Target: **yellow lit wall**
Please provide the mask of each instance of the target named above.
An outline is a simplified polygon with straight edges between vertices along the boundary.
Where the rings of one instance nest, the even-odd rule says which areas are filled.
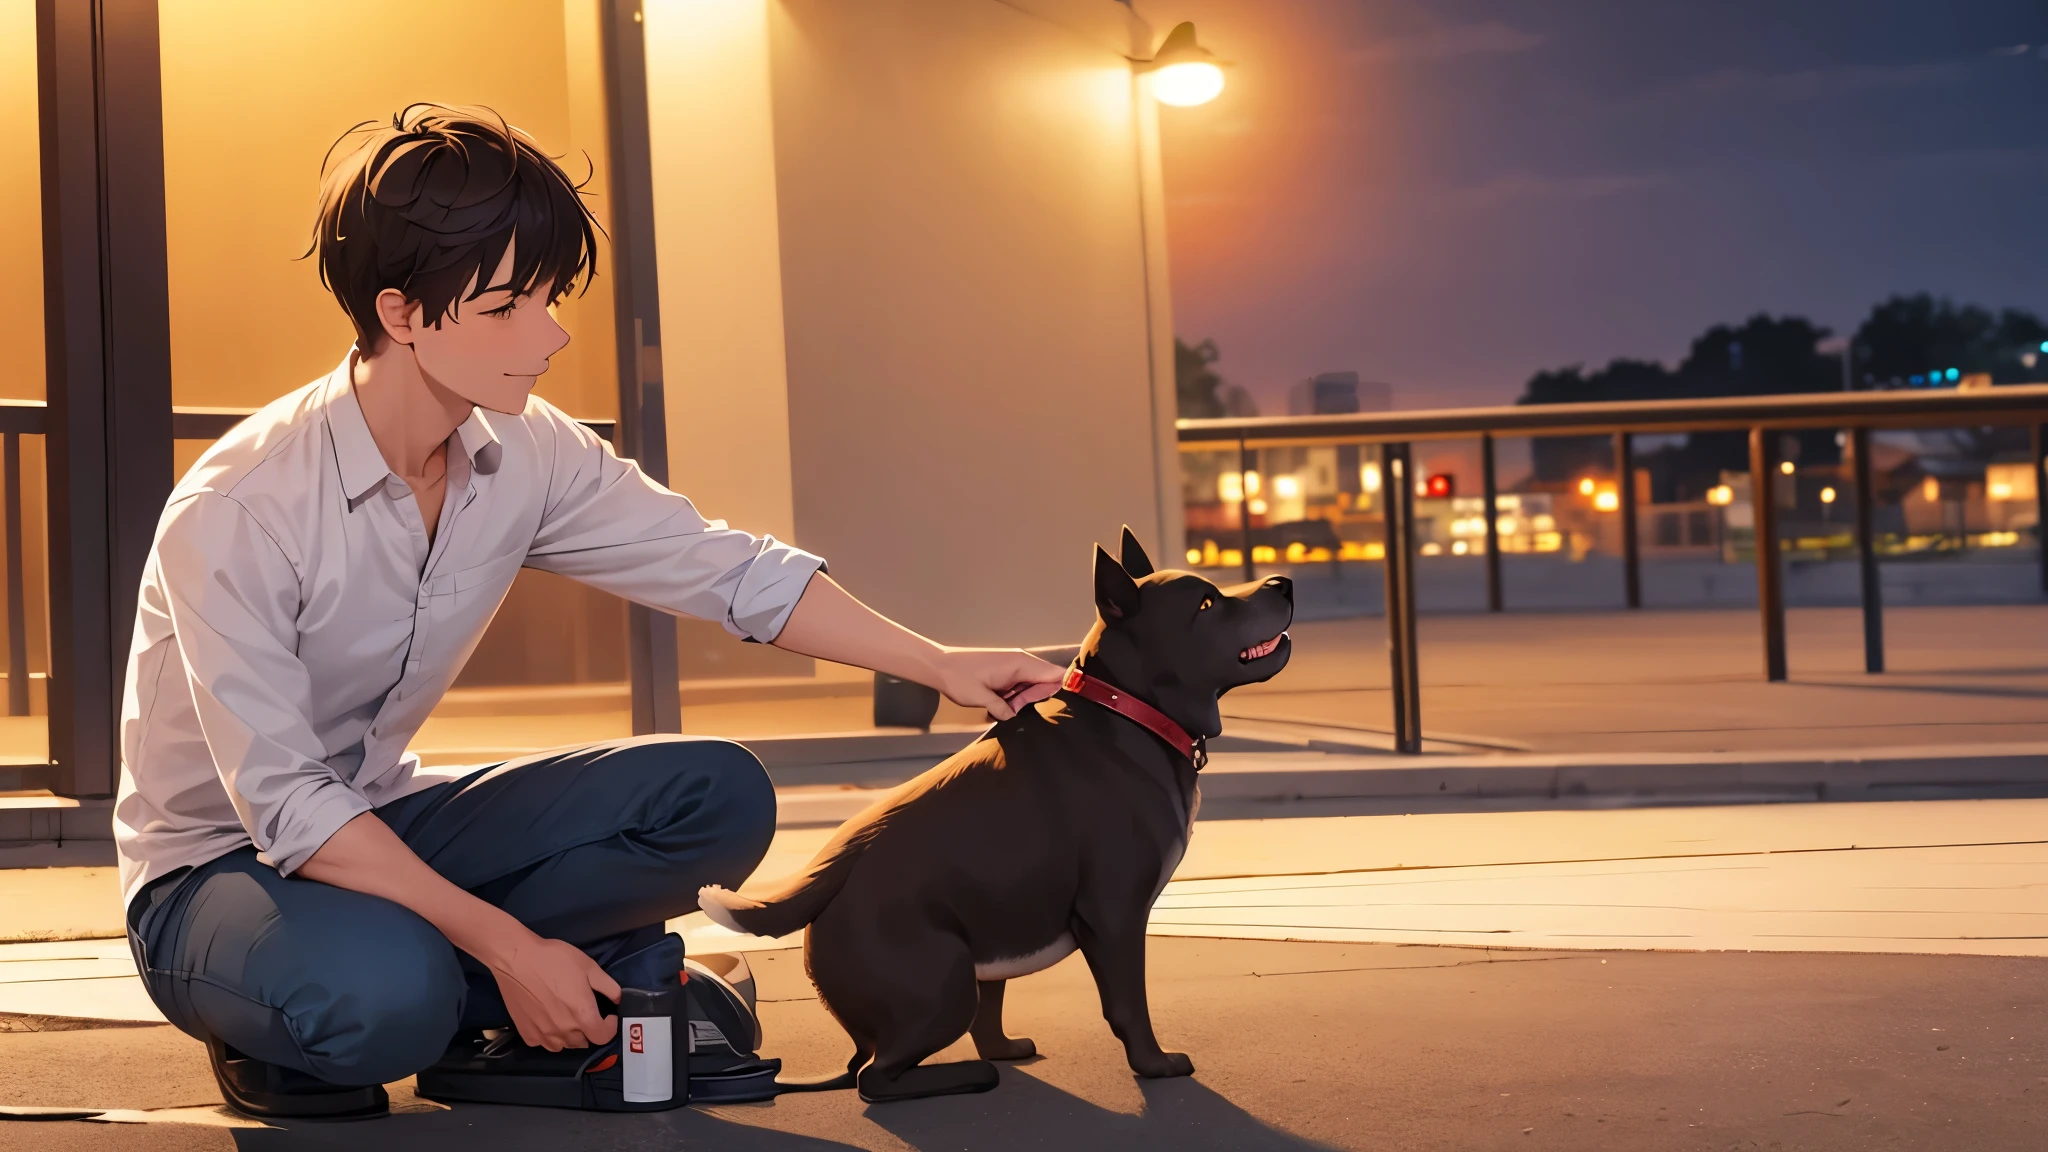
[[[42,277],[38,99],[35,0],[0,0],[0,159],[0,240],[0,267],[10,270],[0,281],[0,348],[7,349],[6,366],[0,370],[0,398],[43,399],[44,389]]]
[[[1129,11],[1113,3],[970,0],[778,0],[771,13],[780,249],[797,540],[831,560],[835,575],[883,611],[948,643],[1050,644],[1078,640],[1092,618],[1089,549],[1127,522],[1158,551],[1162,540],[1160,426],[1152,337],[1172,330],[1148,311],[1140,114],[1129,65]]]
[[[189,405],[259,405],[304,383],[338,364],[353,337],[347,321],[306,259],[322,158],[338,135],[359,121],[386,118],[416,99],[491,105],[581,176],[585,152],[602,159],[601,140],[583,136],[595,126],[573,104],[568,45],[595,46],[565,15],[565,0],[161,0],[160,15],[174,402]],[[564,315],[576,339],[543,378],[539,391],[579,416],[609,417],[617,408],[607,346],[602,365],[589,365],[590,352],[610,342],[609,302],[572,301]],[[578,16],[590,0],[569,0],[568,18]]]

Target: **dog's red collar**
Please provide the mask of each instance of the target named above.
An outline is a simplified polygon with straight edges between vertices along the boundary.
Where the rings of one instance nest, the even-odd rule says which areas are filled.
[[[1143,701],[1099,679],[1088,676],[1077,667],[1069,667],[1062,683],[1063,689],[1103,706],[1139,724],[1158,736],[1199,769],[1206,764],[1205,740],[1192,736],[1166,715]]]

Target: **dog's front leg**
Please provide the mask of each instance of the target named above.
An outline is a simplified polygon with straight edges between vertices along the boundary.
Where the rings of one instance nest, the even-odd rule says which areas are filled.
[[[1125,1047],[1128,1062],[1133,1071],[1150,1079],[1191,1075],[1194,1065],[1186,1054],[1162,1050],[1156,1038],[1150,1018],[1145,976],[1145,910],[1142,906],[1132,915],[1115,917],[1115,926],[1103,931],[1077,915],[1073,933],[1096,981],[1105,1019]]]

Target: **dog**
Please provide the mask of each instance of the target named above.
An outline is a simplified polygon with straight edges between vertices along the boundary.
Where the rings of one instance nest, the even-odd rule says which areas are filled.
[[[1117,560],[1097,545],[1094,557],[1095,622],[1057,695],[1025,709],[844,824],[803,873],[753,895],[706,886],[698,902],[713,921],[737,932],[776,936],[807,927],[805,964],[822,1000],[857,1045],[845,1074],[806,1087],[855,1087],[869,1103],[992,1089],[999,1079],[993,1062],[1035,1056],[1033,1041],[1004,1034],[1002,1008],[1006,980],[1045,969],[1079,948],[1096,982],[1103,1013],[1140,1077],[1186,1076],[1194,1069],[1189,1056],[1161,1048],[1151,1024],[1145,981],[1145,937],[1150,908],[1183,856],[1199,803],[1197,775],[1206,759],[1203,741],[1221,732],[1219,698],[1232,688],[1267,680],[1285,667],[1291,651],[1292,584],[1280,575],[1224,589],[1191,571],[1156,571],[1127,527]],[[970,1032],[981,1059],[926,1066],[920,1062]]]

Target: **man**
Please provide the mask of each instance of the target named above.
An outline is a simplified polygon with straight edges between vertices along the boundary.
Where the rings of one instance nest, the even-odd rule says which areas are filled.
[[[529,140],[486,111],[416,104],[364,138],[323,180],[316,242],[321,276],[355,326],[357,343],[336,371],[270,404],[212,447],[174,489],[142,579],[122,720],[123,773],[115,820],[132,947],[151,996],[175,1026],[204,1041],[227,1100],[254,1115],[380,1115],[384,1084],[436,1062],[459,1030],[513,1027],[524,1042],[554,1051],[610,1041],[617,1026],[595,999],[619,995],[605,964],[649,945],[707,882],[736,887],[761,859],[773,830],[775,797],[758,760],[730,741],[646,736],[462,771],[424,771],[405,746],[462,667],[521,566],[557,572],[646,605],[719,621],[736,636],[925,683],[999,717],[1052,692],[1060,671],[1019,651],[944,648],[875,614],[829,579],[818,556],[707,520],[530,390],[569,338],[550,313],[554,300],[593,274],[595,229],[574,183]]]

